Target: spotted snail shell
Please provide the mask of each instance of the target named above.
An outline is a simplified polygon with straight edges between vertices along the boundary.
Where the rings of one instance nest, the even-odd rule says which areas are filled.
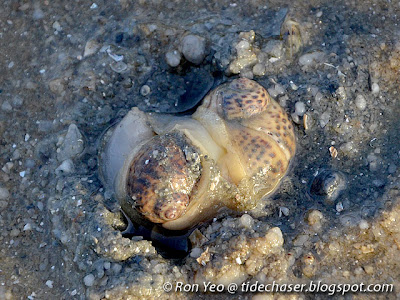
[[[286,174],[289,164],[295,153],[296,146],[293,127],[282,107],[270,97],[265,89],[253,80],[241,78],[221,85],[210,92],[192,116],[176,116],[143,112],[136,108],[132,109],[116,127],[108,135],[107,143],[101,157],[103,174],[105,184],[113,188],[123,210],[132,218],[136,218],[139,214],[152,223],[158,223],[168,230],[185,230],[216,216],[219,210],[223,207],[238,211],[250,210],[259,202],[262,197],[274,191],[282,177]]]

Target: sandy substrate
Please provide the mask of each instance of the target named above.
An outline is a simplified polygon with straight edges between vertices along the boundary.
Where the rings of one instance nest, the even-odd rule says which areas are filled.
[[[283,1],[217,2],[204,4],[200,1],[50,1],[18,3],[4,0],[0,12],[0,259],[0,299],[229,299],[307,299],[328,297],[330,292],[320,293],[305,290],[290,294],[275,292],[259,293],[249,289],[252,284],[311,284],[381,284],[392,285],[394,291],[382,293],[343,293],[337,288],[335,296],[344,299],[399,299],[400,283],[400,145],[399,141],[400,117],[399,91],[400,55],[399,5],[394,1],[300,1],[290,5]],[[148,239],[122,237],[121,232],[126,225],[111,191],[102,186],[98,165],[98,153],[103,133],[135,106],[147,111],[178,113],[190,111],[213,86],[240,76],[251,78],[263,85],[292,118],[297,139],[297,152],[292,166],[275,195],[263,201],[262,208],[242,215],[222,215],[198,227],[190,237],[192,248],[184,258],[171,258]],[[223,286],[224,292],[204,292],[204,282]],[[188,50],[183,40],[188,34],[195,37]],[[240,290],[228,292],[228,284],[237,284]],[[178,291],[185,283],[191,291]]]

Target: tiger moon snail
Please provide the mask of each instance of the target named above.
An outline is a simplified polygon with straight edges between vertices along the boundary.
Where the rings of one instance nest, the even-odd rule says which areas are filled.
[[[253,80],[241,78],[218,86],[208,94],[192,116],[176,116],[164,114],[146,113],[134,108],[115,126],[105,134],[103,149],[100,155],[100,164],[103,182],[106,187],[112,188],[123,210],[132,219],[141,218],[170,230],[185,230],[216,216],[221,209],[226,208],[237,211],[249,210],[255,207],[261,198],[273,192],[287,171],[296,147],[293,127],[282,107],[270,97],[265,89]]]

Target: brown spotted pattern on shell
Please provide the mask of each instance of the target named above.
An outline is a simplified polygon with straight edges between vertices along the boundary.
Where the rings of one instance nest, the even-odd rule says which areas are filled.
[[[220,141],[221,146],[226,148],[228,154],[224,164],[229,171],[230,178],[236,185],[245,177],[252,176],[261,171],[268,176],[268,180],[278,183],[281,177],[286,173],[289,163],[295,152],[295,138],[293,128],[287,115],[276,101],[270,98],[267,91],[260,84],[245,78],[240,78],[219,87],[208,95],[202,106],[214,111],[223,121],[225,139],[214,132],[215,140]],[[204,125],[206,119],[201,115],[209,113],[200,107],[193,117],[202,120]],[[211,131],[216,130],[211,127],[217,124],[209,123],[205,125]]]
[[[188,159],[183,150],[195,153],[193,149],[189,149],[186,142],[182,136],[167,134],[162,136],[155,136],[151,142],[142,147],[141,151],[132,162],[129,171],[127,186],[128,195],[135,201],[136,207],[147,219],[155,223],[162,223],[179,218],[185,211],[189,203],[190,194],[199,177],[201,166],[198,161]]]
[[[218,111],[225,119],[230,120],[244,118],[248,118],[264,111],[270,100],[269,96],[265,89],[260,85],[252,81],[242,78],[236,80],[225,86],[220,87],[220,89],[216,91],[220,103]]]
[[[226,207],[236,210],[250,210],[259,203],[261,198],[273,192],[287,171],[296,149],[293,127],[283,109],[271,98],[263,87],[254,81],[243,78],[218,86],[205,97],[202,104],[191,117],[178,117],[166,115],[144,113],[135,108],[130,111],[129,116],[116,131],[114,135],[126,140],[131,133],[135,142],[130,141],[124,152],[116,147],[108,147],[125,154],[126,158],[116,177],[111,170],[109,176],[111,182],[115,176],[115,191],[123,209],[134,217],[137,210],[148,220],[154,223],[161,223],[163,227],[172,230],[181,230],[190,228],[217,215],[220,209]],[[105,157],[113,157],[111,152]]]

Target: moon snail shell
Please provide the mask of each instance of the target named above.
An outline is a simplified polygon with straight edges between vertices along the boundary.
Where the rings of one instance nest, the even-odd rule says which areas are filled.
[[[296,147],[293,127],[282,107],[270,97],[265,89],[253,80],[242,78],[221,85],[210,92],[192,116],[177,116],[143,112],[133,107],[120,123],[106,133],[104,149],[100,154],[101,170],[104,185],[113,189],[122,208],[130,218],[144,218],[149,222],[159,224],[168,230],[186,230],[214,217],[223,208],[239,211],[249,210],[255,207],[261,198],[273,192],[287,171]]]

